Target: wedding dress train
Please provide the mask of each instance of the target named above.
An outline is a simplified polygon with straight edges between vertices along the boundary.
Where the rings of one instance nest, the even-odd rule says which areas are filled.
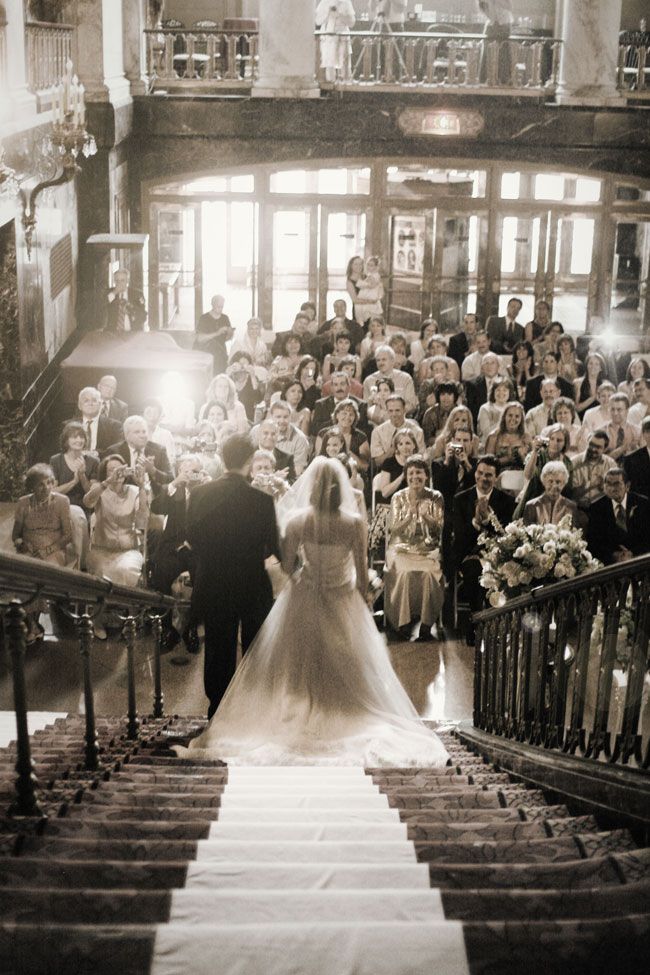
[[[311,507],[295,512],[286,525],[283,566],[290,572],[299,556],[300,568],[294,572],[246,654],[206,731],[177,753],[195,757],[220,758],[229,764],[267,765],[443,766],[449,757],[436,735],[424,726],[391,665],[385,639],[378,632],[361,592],[365,592],[366,574],[365,532],[360,517],[343,507],[328,515]],[[339,462],[327,460],[316,466],[321,469],[328,465],[338,478]],[[311,479],[320,475],[308,469]]]

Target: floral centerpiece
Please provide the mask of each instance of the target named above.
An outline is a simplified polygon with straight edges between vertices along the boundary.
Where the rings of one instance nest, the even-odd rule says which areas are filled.
[[[480,583],[487,590],[489,605],[499,607],[509,599],[523,594],[535,586],[549,585],[600,568],[600,563],[589,554],[581,531],[573,527],[570,514],[566,516],[557,524],[525,525],[520,518],[503,528],[493,514],[490,514],[491,530],[484,531],[479,537],[480,557],[483,568]]]

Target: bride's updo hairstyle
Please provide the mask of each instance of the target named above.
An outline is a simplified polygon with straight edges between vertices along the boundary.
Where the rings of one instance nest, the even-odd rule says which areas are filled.
[[[337,460],[319,457],[312,462],[314,478],[310,498],[310,502],[315,511],[322,514],[330,514],[338,512],[342,503],[341,481],[343,473],[342,465]]]

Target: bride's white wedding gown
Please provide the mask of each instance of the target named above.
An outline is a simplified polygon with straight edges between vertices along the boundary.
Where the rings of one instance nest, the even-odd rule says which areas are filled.
[[[206,731],[177,753],[197,757],[219,758],[233,765],[291,765],[442,766],[449,757],[437,736],[423,725],[392,667],[384,638],[379,634],[361,592],[366,584],[365,533],[360,518],[342,511],[330,516],[316,515],[312,508],[294,513],[286,527],[283,566],[290,573],[299,557],[301,565],[282,591],[236,673]]]

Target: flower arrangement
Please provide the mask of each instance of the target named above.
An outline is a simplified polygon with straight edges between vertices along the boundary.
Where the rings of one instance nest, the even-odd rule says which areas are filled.
[[[600,567],[600,563],[588,552],[582,532],[573,527],[570,514],[566,516],[557,524],[525,525],[520,518],[503,528],[491,512],[490,517],[492,531],[484,531],[478,538],[483,569],[479,582],[488,591],[488,603],[494,607],[502,606],[508,599],[523,594],[533,586],[541,586],[572,578]]]

